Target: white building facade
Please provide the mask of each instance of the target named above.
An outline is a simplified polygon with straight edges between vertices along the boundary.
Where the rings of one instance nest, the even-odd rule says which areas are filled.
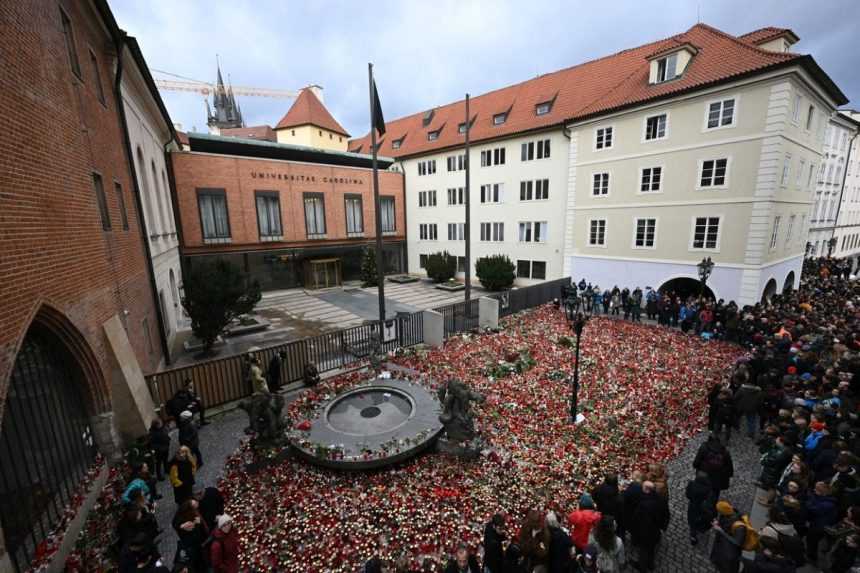
[[[850,113],[837,113],[830,118],[824,137],[823,158],[816,180],[815,202],[811,211],[807,255],[813,257],[831,255],[835,257],[855,257],[860,251],[860,188],[860,178],[856,138],[860,125],[852,118]]]
[[[130,143],[134,154],[134,169],[143,209],[142,213],[149,246],[163,328],[162,334],[169,350],[173,349],[176,334],[181,318],[180,288],[182,279],[179,252],[179,241],[171,196],[165,150],[177,145],[171,123],[154,97],[147,82],[148,70],[142,68],[132,52],[136,47],[130,47],[123,51],[124,65],[121,87]]]

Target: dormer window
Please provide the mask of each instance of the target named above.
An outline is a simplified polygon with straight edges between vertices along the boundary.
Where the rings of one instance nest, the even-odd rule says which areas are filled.
[[[508,112],[502,112],[504,113],[495,114],[493,117],[493,125],[498,126],[496,125],[501,125],[505,123],[507,118]]]
[[[427,127],[431,122],[434,116],[434,110],[429,110],[424,113],[422,120],[422,125],[423,127]]]
[[[398,139],[392,140],[392,149],[399,149],[401,146],[404,138],[402,138]]]
[[[458,125],[458,133],[461,134],[465,134],[466,130],[466,122],[463,122]]]
[[[539,116],[547,114],[551,111],[552,105],[551,100],[546,102],[538,103],[535,107],[535,115]]]
[[[436,130],[428,132],[427,137],[429,141],[434,141],[438,139],[440,132],[440,130]]]
[[[668,56],[657,61],[657,75],[656,82],[659,83],[673,79],[678,76],[676,72],[677,66],[677,53]]]

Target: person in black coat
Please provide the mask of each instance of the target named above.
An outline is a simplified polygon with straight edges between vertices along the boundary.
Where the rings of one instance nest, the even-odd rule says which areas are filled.
[[[744,541],[746,537],[746,528],[740,521],[740,516],[727,501],[719,501],[717,505],[718,518],[714,521],[713,528],[715,532],[714,541],[710,555],[710,559],[720,573],[738,573],[742,554]]]
[[[169,414],[176,419],[182,411],[188,411],[199,414],[201,426],[208,424],[205,418],[205,408],[200,397],[196,393],[192,378],[186,378],[183,383],[183,387],[175,393],[166,406]]]
[[[206,523],[210,531],[215,531],[217,516],[225,514],[225,501],[220,491],[215,487],[207,487],[204,491],[199,503],[199,510],[200,514]]]
[[[453,559],[450,559],[445,569],[445,573],[481,573],[476,557],[470,553],[465,545],[460,544],[457,548]]]
[[[623,527],[626,532],[631,529],[627,526],[633,523],[634,514],[642,494],[642,486],[643,476],[641,472],[635,471],[632,476],[632,480],[627,486],[622,494],[621,511],[621,524],[618,525],[619,529]]]
[[[639,548],[639,555],[640,559],[638,569],[643,572],[652,571],[654,567],[654,560],[657,546],[661,538],[662,532],[667,529],[670,519],[668,501],[656,493],[654,483],[646,481],[642,485],[642,493],[633,515],[632,522],[627,525],[631,535],[633,543]]]
[[[700,534],[705,532],[711,527],[711,523],[716,514],[715,506],[717,499],[714,495],[712,485],[707,473],[703,471],[697,471],[695,479],[688,482],[686,489],[686,496],[688,500],[687,521],[690,532],[691,545],[696,545]]]
[[[714,431],[718,436],[721,432],[725,432],[725,443],[728,444],[730,440],[732,431],[737,421],[737,413],[734,401],[731,392],[727,390],[721,390],[719,395],[715,404],[715,415],[716,423]]]
[[[502,573],[531,573],[526,570],[526,565],[517,541],[514,539],[508,546],[505,552],[505,556],[503,566]]]
[[[603,515],[607,515],[611,516],[615,519],[617,526],[616,533],[623,539],[625,531],[623,528],[621,510],[621,494],[618,482],[618,476],[614,474],[607,474],[601,484],[593,490],[591,496],[596,505],[596,509]]]
[[[199,448],[199,436],[197,428],[194,424],[192,418],[193,414],[186,410],[181,413],[179,419],[179,433],[178,438],[180,446],[187,446],[195,456],[197,469],[202,468],[204,464],[202,454]]]
[[[287,355],[285,351],[281,351],[274,354],[269,363],[267,371],[268,385],[270,392],[277,393],[281,387],[282,379],[282,367],[283,363],[286,359]]]
[[[169,459],[171,440],[168,432],[160,418],[155,418],[152,423],[149,432],[149,442],[154,454],[153,460],[158,481],[163,481],[167,472],[167,466]]]
[[[562,529],[554,512],[551,511],[547,513],[546,522],[550,532],[549,557],[549,573],[569,573],[571,567],[573,562],[572,557],[573,542],[569,534],[563,529]]]
[[[734,470],[731,454],[721,442],[715,433],[711,433],[706,441],[700,448],[693,463],[694,469],[704,471],[709,477],[716,498],[718,498],[721,491],[728,489]]]
[[[505,521],[503,515],[496,513],[492,518],[485,526],[483,543],[484,551],[484,568],[491,573],[502,573],[503,569],[504,556],[503,543],[506,539],[505,528]]]
[[[708,412],[708,430],[712,432],[716,430],[717,420],[717,402],[723,385],[719,383],[714,383],[707,396]]]

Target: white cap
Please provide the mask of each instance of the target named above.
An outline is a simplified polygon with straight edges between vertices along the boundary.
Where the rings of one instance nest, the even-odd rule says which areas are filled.
[[[220,528],[227,524],[232,522],[232,518],[231,516],[227,514],[223,514],[223,515],[218,516],[216,522],[217,522],[217,526]]]
[[[180,419],[189,419],[193,417],[193,413],[187,410],[185,410],[180,413]]]

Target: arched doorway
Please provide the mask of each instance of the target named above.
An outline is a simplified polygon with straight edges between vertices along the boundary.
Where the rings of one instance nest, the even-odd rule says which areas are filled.
[[[75,489],[93,463],[97,452],[88,416],[93,411],[82,366],[62,338],[50,326],[50,322],[35,321],[27,333],[15,360],[10,379],[0,434],[0,518],[7,552],[17,570],[25,570],[31,562],[38,546],[64,517],[64,508],[71,503]]]
[[[769,302],[772,297],[777,293],[777,284],[775,279],[771,278],[766,284],[762,296],[761,301],[763,304]]]
[[[679,277],[668,280],[659,287],[659,292],[663,294],[672,293],[679,296],[682,300],[686,300],[690,296],[698,296],[701,290],[701,282],[697,279],[686,277]],[[713,292],[706,284],[704,290],[704,295],[709,298],[716,298]]]
[[[786,277],[783,287],[782,292],[784,294],[788,294],[793,290],[794,286],[795,275],[794,271],[790,271]]]

